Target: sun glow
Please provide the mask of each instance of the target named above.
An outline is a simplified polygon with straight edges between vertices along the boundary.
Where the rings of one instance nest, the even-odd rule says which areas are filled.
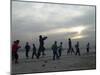
[[[85,37],[87,36],[80,35],[78,36],[73,37],[70,39],[80,39]]]
[[[80,27],[74,27],[69,30],[72,32],[78,32],[76,33],[81,34],[84,29],[85,31],[86,27],[82,26],[78,26]]]
[[[84,29],[85,31],[86,27],[82,26],[77,26],[79,27],[75,27],[65,28],[59,28],[51,30],[49,30],[45,32],[40,32],[40,34],[45,35],[58,34],[65,33],[69,33],[73,32],[71,33],[75,32],[77,34],[81,34]]]

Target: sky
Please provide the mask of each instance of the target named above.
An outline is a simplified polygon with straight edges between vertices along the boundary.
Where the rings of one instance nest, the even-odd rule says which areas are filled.
[[[48,37],[46,41],[45,39],[45,45],[46,47],[50,47],[54,42],[54,41],[58,41],[58,46],[60,42],[63,42],[63,46],[66,47],[68,44],[68,38],[71,38],[73,43],[73,45],[78,41],[80,42],[80,46],[83,47],[88,43],[86,42],[90,42],[91,46],[95,46],[95,11],[95,6],[91,6],[77,5],[63,4],[47,3],[29,2],[12,1],[12,14],[11,12],[12,17],[11,33],[11,37],[12,41],[19,39],[22,46],[23,45],[24,45],[26,41],[30,42],[30,46],[33,43],[35,43],[38,48],[39,44],[39,35],[47,36]]]

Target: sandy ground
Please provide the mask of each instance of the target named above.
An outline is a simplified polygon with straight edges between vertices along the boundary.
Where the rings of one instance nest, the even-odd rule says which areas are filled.
[[[48,72],[63,71],[79,70],[94,69],[96,68],[96,56],[94,52],[91,52],[88,56],[87,54],[83,54],[80,56],[70,55],[66,55],[60,56],[62,57],[58,60],[53,61],[51,56],[44,57],[40,57],[40,59],[35,59],[37,58],[31,59],[32,58],[27,59],[23,58],[24,59],[19,59],[19,64],[16,64],[12,63],[12,69],[11,69],[13,74],[17,74],[30,73],[35,73]]]

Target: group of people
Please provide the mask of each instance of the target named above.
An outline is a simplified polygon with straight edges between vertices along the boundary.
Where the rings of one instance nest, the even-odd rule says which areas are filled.
[[[60,46],[57,46],[57,42],[56,40],[52,46],[53,54],[53,60],[55,60],[55,58],[58,59],[60,58],[62,53],[62,48],[63,50],[62,45],[64,43],[60,42]]]
[[[19,42],[21,41],[17,40],[13,42],[12,49],[12,60],[16,63],[18,63],[18,49],[22,47],[20,45],[19,47]]]
[[[45,40],[49,37],[43,37],[41,34],[39,37],[39,49],[37,50],[35,45],[33,42],[33,47],[32,48],[33,52],[32,53],[32,58],[31,56],[32,60],[34,57],[35,55],[37,59],[39,59],[42,53],[42,57],[43,56],[47,55],[45,53],[44,40]],[[54,41],[54,43],[51,48],[53,52],[53,60],[57,59],[61,59],[60,58],[62,54],[63,47],[62,46],[63,43],[61,41],[60,44],[61,45],[57,46],[57,41]],[[13,42],[12,49],[12,61],[15,61],[13,62],[18,63],[18,49],[22,47],[20,45],[19,47],[19,42],[21,41],[17,40]],[[78,40],[76,44],[75,43],[75,47],[76,51],[75,52],[72,46],[72,42],[70,38],[68,40],[69,49],[68,47],[67,54],[68,54],[72,53],[70,54],[74,53],[75,55],[79,55],[80,57],[80,51],[79,44]],[[28,60],[29,56],[30,55],[28,55],[31,48],[29,44],[29,42],[26,42],[25,48],[26,52],[25,55],[26,53],[26,57]],[[90,44],[88,43],[86,47],[87,53],[89,53]]]
[[[45,51],[44,53],[45,49],[44,44],[44,40],[48,39],[46,38],[48,37],[43,37],[41,34],[39,37],[39,48],[37,53],[36,49],[35,44],[33,44],[33,48],[32,51],[33,49],[32,58],[33,59],[35,55],[38,60],[41,55],[41,52],[44,57],[45,55]],[[15,61],[13,62],[18,63],[18,49],[22,47],[20,45],[19,47],[19,42],[21,41],[17,40],[13,42],[12,49],[12,61]],[[27,41],[25,46],[26,54],[25,52],[26,56],[27,60],[29,57],[29,55],[28,55],[31,48],[28,42]]]
[[[79,41],[77,41],[77,43],[75,45],[75,49],[77,51],[74,51],[74,48],[73,50],[71,39],[69,37],[68,41],[69,39],[68,43],[69,47],[67,53],[67,54],[72,53],[70,54],[74,53],[76,55],[80,55],[78,56],[82,55],[80,54]],[[86,49],[87,53],[89,53],[90,45],[89,41],[87,45],[86,44]]]
[[[75,55],[79,55],[80,57],[80,55],[79,42],[77,40],[77,43],[75,45],[76,53],[74,50],[72,46],[72,43],[70,38],[67,40],[69,40],[68,43],[69,47],[67,53],[67,54],[72,53],[70,54],[74,53]]]

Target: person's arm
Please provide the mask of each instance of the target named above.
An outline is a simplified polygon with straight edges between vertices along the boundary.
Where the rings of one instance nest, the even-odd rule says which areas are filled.
[[[17,49],[21,48],[21,46],[16,46]]]
[[[21,46],[18,46],[18,48],[21,48]]]
[[[48,37],[44,37],[43,40],[46,40],[47,38]]]

